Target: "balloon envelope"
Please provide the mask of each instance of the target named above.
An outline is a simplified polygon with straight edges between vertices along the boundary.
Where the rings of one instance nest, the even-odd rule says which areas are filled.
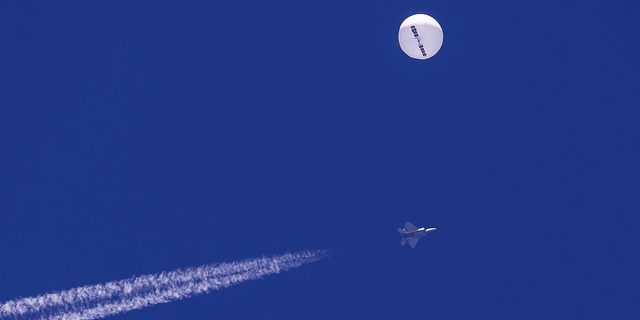
[[[398,39],[401,49],[411,58],[424,60],[429,58],[436,54],[442,46],[443,40],[443,32],[441,27],[437,21],[429,15],[421,14],[415,14],[404,20],[399,29]]]

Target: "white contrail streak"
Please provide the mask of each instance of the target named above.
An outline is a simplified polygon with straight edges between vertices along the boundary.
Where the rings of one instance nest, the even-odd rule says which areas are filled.
[[[161,303],[165,303],[228,287],[247,280],[258,279],[266,275],[272,274],[319,260],[326,256],[326,250],[305,251],[228,263],[212,264],[149,275],[145,275],[128,279],[83,287],[31,297],[13,300],[0,304],[0,319],[29,319],[68,320],[97,319]]]

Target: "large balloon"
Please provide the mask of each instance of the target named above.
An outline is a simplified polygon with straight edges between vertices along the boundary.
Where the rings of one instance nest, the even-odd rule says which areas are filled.
[[[428,15],[422,14],[415,14],[404,20],[399,29],[398,39],[401,49],[411,58],[423,60],[427,59],[435,55],[441,47],[443,42],[443,32],[441,26],[435,19]]]

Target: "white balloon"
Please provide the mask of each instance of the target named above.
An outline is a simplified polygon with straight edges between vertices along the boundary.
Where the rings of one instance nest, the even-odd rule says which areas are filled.
[[[424,14],[415,14],[404,20],[400,27],[398,35],[398,39],[401,49],[411,58],[423,60],[427,59],[435,55],[440,49],[443,42],[443,32],[441,26],[435,19],[428,15]]]

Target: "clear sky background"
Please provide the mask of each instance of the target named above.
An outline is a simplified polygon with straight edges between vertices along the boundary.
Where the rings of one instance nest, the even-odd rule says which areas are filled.
[[[291,271],[193,298],[119,315],[112,319],[611,319],[640,319],[640,62],[640,4],[636,1],[262,1],[2,1],[0,14],[0,301],[190,266],[313,249],[333,249],[332,257]],[[401,22],[416,12],[436,17],[445,32],[441,52],[426,61],[412,60],[400,50],[396,37]],[[439,229],[419,241],[417,248],[401,247],[397,229],[406,222]]]

